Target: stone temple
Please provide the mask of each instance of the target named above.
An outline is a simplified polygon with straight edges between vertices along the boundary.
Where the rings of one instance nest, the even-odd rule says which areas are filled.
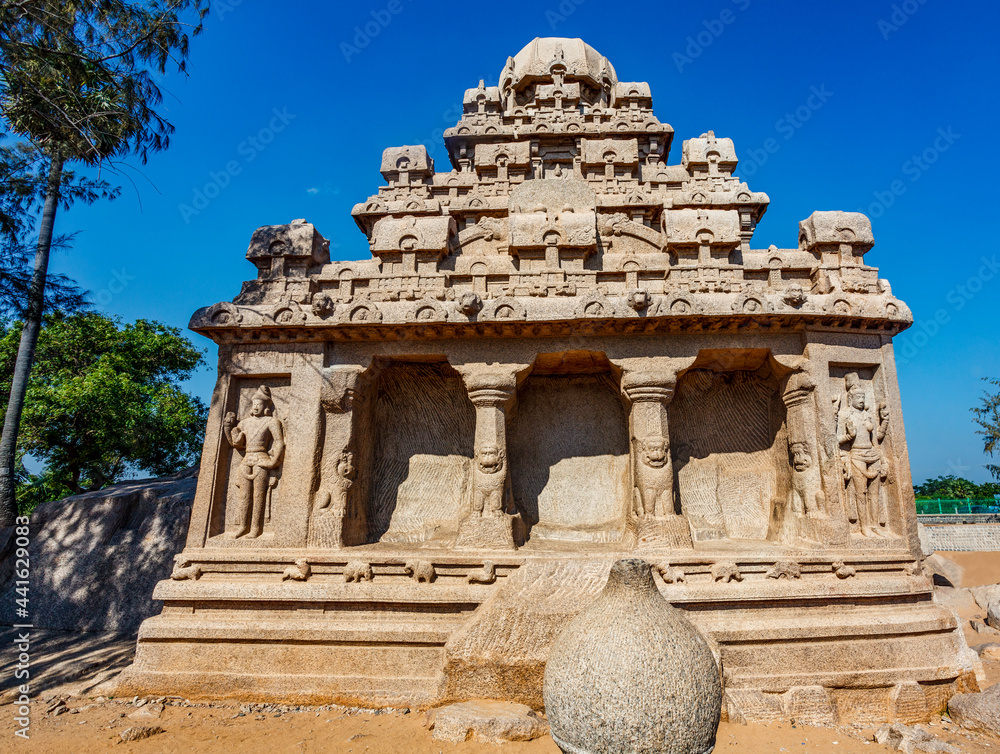
[[[423,146],[388,147],[380,160],[385,185],[352,211],[372,253],[362,261],[331,262],[325,237],[303,219],[254,231],[246,256],[258,271],[234,299],[197,311],[190,327],[219,344],[219,366],[186,548],[153,596],[164,608],[141,626],[136,661],[123,682],[128,691],[300,702],[428,705],[469,698],[507,699],[541,707],[543,667],[554,636],[602,589],[614,560],[640,556],[654,565],[658,589],[704,633],[722,669],[729,719],[861,722],[925,720],[958,691],[977,689],[978,665],[949,610],[935,603],[922,564],[891,338],[911,324],[910,312],[865,258],[874,242],[869,219],[858,213],[819,210],[800,223],[798,248],[754,247],[753,235],[770,199],[738,179],[734,142],[710,132],[683,142],[678,163],[670,161],[674,130],[654,115],[649,84],[620,81],[610,61],[579,39],[536,39],[505,63],[497,86],[467,89],[461,121],[444,133],[450,168],[439,172]]]

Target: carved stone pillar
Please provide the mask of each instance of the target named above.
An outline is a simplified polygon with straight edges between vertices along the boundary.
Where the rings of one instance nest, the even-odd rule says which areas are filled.
[[[677,514],[674,499],[674,485],[668,422],[668,406],[673,397],[677,376],[673,373],[624,372],[621,389],[631,402],[630,428],[632,440],[633,496],[633,512],[639,523],[639,546],[691,547],[690,528],[685,518]]]
[[[782,397],[787,410],[786,420],[788,432],[788,441],[793,473],[793,502],[792,509],[797,515],[820,516],[825,515],[825,502],[820,484],[815,428],[815,415],[813,397],[815,386],[805,373],[799,372],[790,377]]]
[[[512,371],[497,371],[463,370],[463,375],[470,399],[476,410],[476,424],[471,479],[471,509],[460,525],[456,546],[463,548],[496,548],[513,549],[515,545],[513,535],[513,505],[506,439],[506,413],[516,390],[516,374]]]
[[[825,542],[831,544],[843,544],[846,539],[844,523],[831,520],[822,486],[816,426],[815,384],[806,372],[800,371],[790,375],[782,396],[786,409],[789,460],[791,467],[791,486],[781,525],[781,539],[791,544],[800,539]]]
[[[323,441],[320,464],[319,486],[313,497],[309,528],[308,547],[338,548],[348,544],[361,544],[365,542],[366,528],[364,497],[358,493],[357,465],[365,454],[364,449],[356,447],[354,428],[358,412],[363,400],[358,388],[359,376],[363,370],[359,367],[336,367],[324,370],[321,394],[321,409],[323,413]]]

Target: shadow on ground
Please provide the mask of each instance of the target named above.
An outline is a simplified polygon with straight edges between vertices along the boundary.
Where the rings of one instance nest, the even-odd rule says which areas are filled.
[[[62,693],[77,695],[85,694],[96,686],[114,677],[133,661],[136,647],[136,635],[102,632],[75,632],[44,629],[30,629],[29,675],[27,679],[16,677],[20,662],[20,654],[15,646],[19,635],[26,632],[4,625],[0,630],[0,646],[11,649],[0,654],[0,705],[17,699],[19,684],[29,683],[31,697],[38,700],[43,694]]]

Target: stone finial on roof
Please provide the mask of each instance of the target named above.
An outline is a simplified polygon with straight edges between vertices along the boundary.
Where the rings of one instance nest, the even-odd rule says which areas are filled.
[[[852,255],[859,258],[874,246],[874,240],[870,220],[863,213],[838,211],[815,211],[806,219],[799,223],[799,248],[816,253],[826,251],[830,252],[850,249]]]

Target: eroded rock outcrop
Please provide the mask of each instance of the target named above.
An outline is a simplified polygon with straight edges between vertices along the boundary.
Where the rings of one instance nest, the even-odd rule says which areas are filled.
[[[129,481],[106,489],[39,505],[30,517],[28,620],[37,628],[135,633],[144,619],[159,612],[161,603],[150,598],[155,583],[170,576],[175,555],[183,546],[197,481],[193,471],[168,478]],[[25,619],[15,614],[16,562],[13,538],[0,557],[0,624],[23,623]]]

